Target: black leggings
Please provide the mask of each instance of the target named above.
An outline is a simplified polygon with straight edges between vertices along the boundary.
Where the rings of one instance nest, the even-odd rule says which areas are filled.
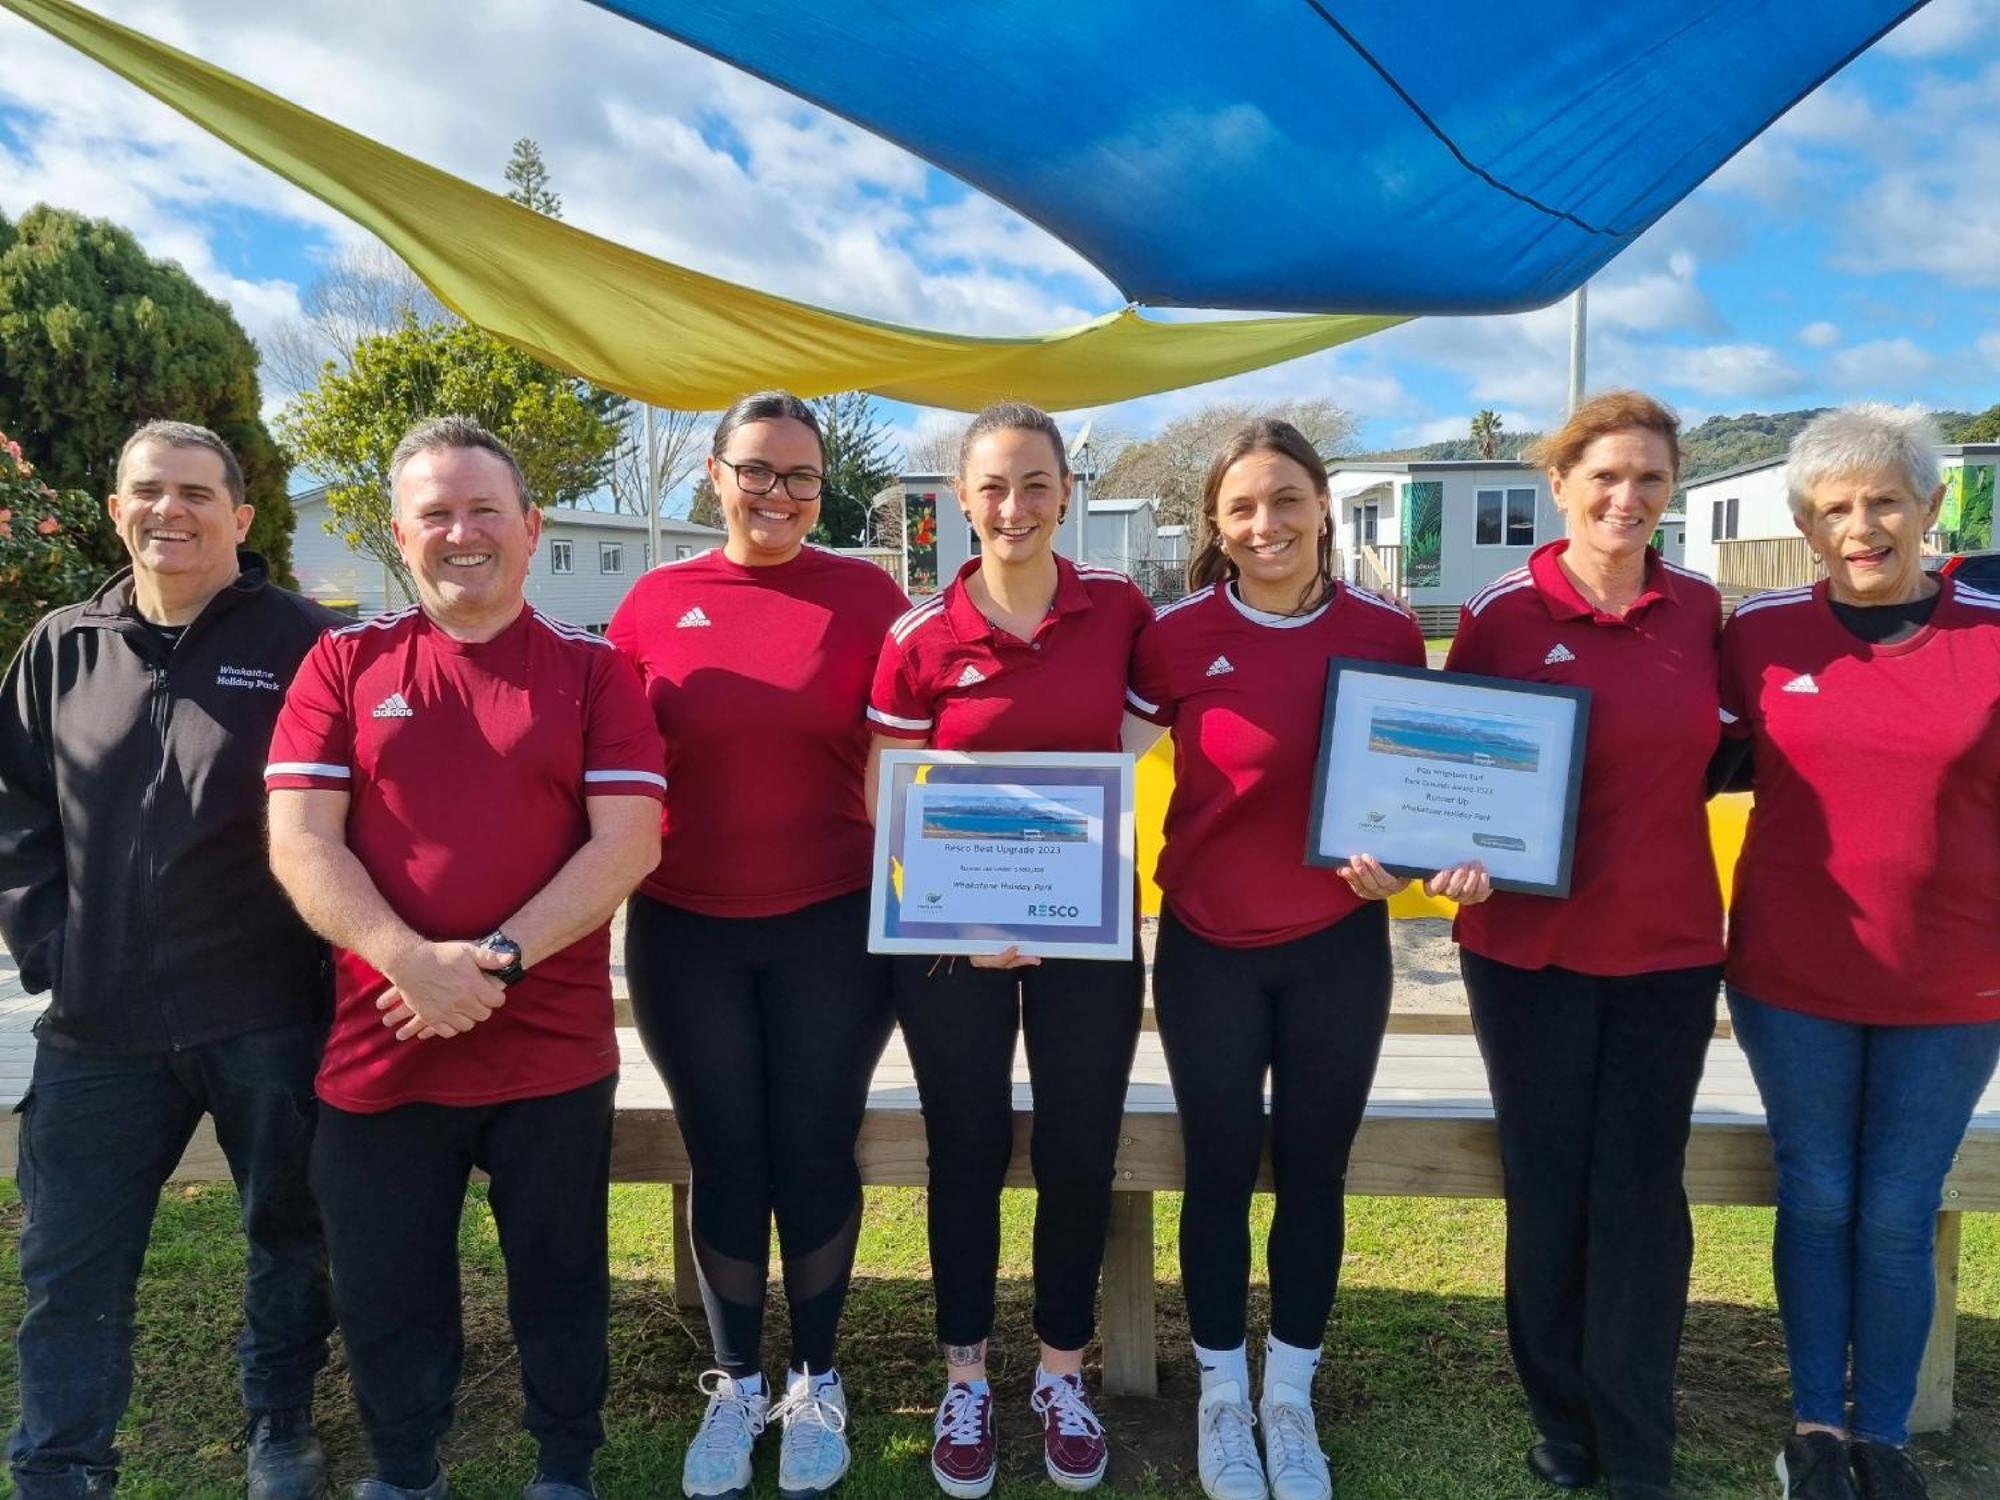
[[[954,1346],[976,1345],[992,1332],[1000,1238],[1000,1196],[1013,1148],[1013,1064],[1017,1032],[1024,1032],[1034,1104],[1031,1155],[1037,1192],[1034,1234],[1035,1329],[1053,1349],[1079,1350],[1091,1341],[1120,1127],[1143,1007],[1144,971],[1139,960],[1046,959],[1038,966],[1013,971],[975,968],[964,958],[907,957],[894,960],[896,1008],[918,1084],[928,1144],[928,1225],[939,1341]]]
[[[1555,967],[1527,971],[1461,949],[1461,966],[1495,1107],[1507,1199],[1506,1299],[1512,1352],[1536,1425],[1545,1436],[1591,1448],[1607,1477],[1663,1485],[1671,1482],[1675,1434],[1674,1377],[1687,1300],[1694,1239],[1683,1182],[1691,1113],[1716,1021],[1719,965],[1604,978]]]
[[[854,1152],[872,1076],[892,1025],[886,960],[865,951],[868,896],[865,890],[771,918],[722,918],[699,915],[635,894],[629,908],[626,959],[636,1022],[646,1049],[667,1084],[692,1168],[691,1234],[697,1271],[718,1365],[734,1377],[758,1372],[773,1214],[782,1252],[794,1368],[829,1369],[859,1232],[862,1198]]]
[[[1222,1351],[1244,1344],[1251,1244],[1247,1218],[1265,1141],[1264,1077],[1271,1081],[1270,1131],[1277,1204],[1267,1244],[1274,1337],[1297,1348],[1320,1347],[1334,1301],[1344,1244],[1344,1186],[1349,1151],[1362,1118],[1380,1052],[1391,1000],[1392,976],[1385,903],[1373,902],[1326,929],[1289,942],[1255,949],[1219,948],[1188,931],[1169,911],[1162,915],[1154,976],[1154,1003],[1185,1142],[1186,1192],[1180,1222],[1180,1252],[1193,1342]]]

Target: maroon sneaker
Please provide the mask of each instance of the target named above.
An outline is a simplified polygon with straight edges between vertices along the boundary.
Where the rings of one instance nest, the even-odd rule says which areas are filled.
[[[1104,1476],[1109,1458],[1104,1428],[1090,1407],[1081,1375],[1069,1374],[1053,1378],[1052,1383],[1039,1385],[1032,1398],[1033,1409],[1042,1417],[1045,1431],[1045,1464],[1050,1479],[1060,1488],[1077,1492],[1094,1488]]]
[[[997,1440],[991,1392],[976,1392],[968,1382],[950,1383],[933,1424],[936,1438],[932,1451],[932,1472],[941,1490],[959,1500],[977,1500],[991,1492],[997,1472]]]

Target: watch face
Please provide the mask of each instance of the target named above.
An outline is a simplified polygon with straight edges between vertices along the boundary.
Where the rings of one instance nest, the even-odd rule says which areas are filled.
[[[487,951],[506,960],[510,964],[520,964],[522,955],[518,942],[503,938],[492,938],[485,941],[482,945]]]

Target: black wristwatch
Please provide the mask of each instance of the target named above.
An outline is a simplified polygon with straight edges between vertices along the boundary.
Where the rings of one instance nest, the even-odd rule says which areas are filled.
[[[501,969],[487,971],[505,987],[511,987],[525,976],[521,946],[501,930],[497,929],[477,942],[475,946],[507,959],[507,964]]]

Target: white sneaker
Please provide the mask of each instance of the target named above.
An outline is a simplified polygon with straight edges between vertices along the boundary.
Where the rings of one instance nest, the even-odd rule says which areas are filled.
[[[1258,1409],[1264,1431],[1265,1463],[1272,1500],[1333,1500],[1333,1486],[1325,1454],[1320,1445],[1309,1395],[1280,1385],[1266,1394]]]
[[[770,1404],[768,1394],[745,1394],[727,1372],[711,1369],[700,1377],[699,1386],[710,1398],[700,1426],[684,1454],[683,1493],[691,1500],[708,1500],[745,1495],[750,1487],[752,1474],[751,1455],[755,1440],[765,1427]]]
[[[1210,1500],[1265,1500],[1267,1492],[1264,1472],[1258,1457],[1253,1432],[1256,1419],[1237,1384],[1229,1380],[1202,1394],[1197,1411],[1197,1448],[1200,1485]]]
[[[808,1373],[791,1375],[786,1397],[769,1411],[768,1419],[782,1421],[778,1488],[785,1500],[817,1500],[834,1489],[844,1477],[850,1465],[850,1451],[844,1432],[848,1416],[844,1390],[836,1374],[823,1380]]]

